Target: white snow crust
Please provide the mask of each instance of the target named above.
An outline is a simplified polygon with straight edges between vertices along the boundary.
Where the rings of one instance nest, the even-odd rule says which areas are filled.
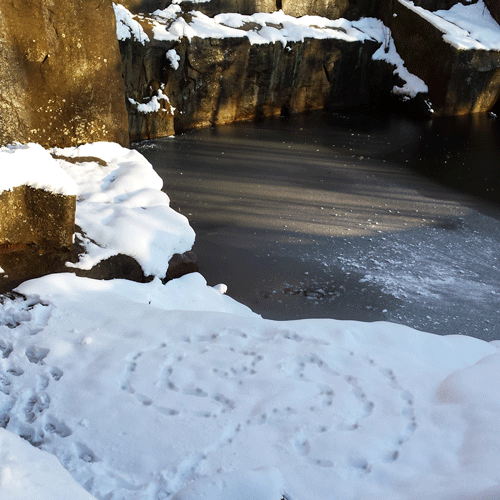
[[[265,320],[211,287],[196,273],[162,285],[159,279],[144,285],[123,280],[99,281],[62,274],[29,281],[17,289],[29,298],[6,301],[0,311],[2,350],[9,355],[1,359],[0,412],[10,414],[6,430],[24,437],[57,457],[77,482],[98,499],[151,500],[160,498],[180,500],[241,498],[247,500],[278,500],[282,498],[331,500],[332,490],[339,499],[452,499],[492,498],[500,492],[500,396],[498,392],[500,356],[498,346],[469,337],[432,335],[395,324],[324,320],[278,322]],[[18,440],[10,440],[7,453],[17,453]],[[31,477],[33,461],[27,460],[25,475]]]
[[[69,500],[94,500],[96,498],[75,482],[56,457],[32,446],[26,441],[12,433],[0,428],[0,498],[7,500],[24,500],[28,499],[45,500]]]
[[[5,298],[0,307],[0,428],[0,474],[0,491],[9,500],[70,498],[109,500],[245,500],[318,499],[365,500],[381,497],[390,500],[499,499],[500,429],[500,344],[463,336],[438,336],[395,324],[329,320],[267,321],[224,294],[226,286],[208,287],[201,274],[191,274],[163,285],[158,278],[145,285],[124,280],[99,281],[67,274],[51,275],[24,283],[16,290],[25,296]],[[90,215],[106,209],[111,222],[115,208],[142,208],[129,217],[144,230],[140,237],[151,232],[149,208],[162,208],[156,220],[171,221],[159,178],[140,154],[112,144],[100,143],[57,151],[72,158],[95,156],[107,162],[107,168],[92,161],[73,164],[57,160],[78,182],[81,220],[97,225]],[[117,225],[116,234],[127,232]]]
[[[456,4],[448,10],[442,10],[431,12],[416,5],[410,0],[398,0],[399,2],[417,13],[443,32],[443,39],[448,43],[461,50],[475,49],[484,50],[500,50],[500,27],[491,15],[483,0],[468,5],[464,5],[460,3]]]
[[[151,97],[148,102],[144,103],[140,103],[131,98],[127,98],[131,104],[135,105],[138,111],[146,114],[160,111],[161,109],[170,113],[173,114],[176,108],[170,105],[170,101],[168,96],[163,93],[164,87],[165,89],[165,84],[162,84],[161,88],[157,90],[156,94]],[[169,106],[168,110],[159,103],[163,100],[167,102]],[[176,61],[178,67],[178,62]]]
[[[76,195],[77,191],[77,187],[75,182],[57,163],[52,157],[49,152],[43,149],[41,145],[33,144],[24,145],[18,144],[0,147],[0,192],[12,190],[12,188],[24,185],[58,194],[67,195]]]
[[[400,77],[405,83],[402,87],[395,86],[393,89],[394,94],[409,98],[413,98],[419,93],[428,93],[428,88],[424,81],[415,75],[410,73],[405,66],[403,60],[397,52],[394,41],[392,37],[391,30],[384,25],[382,21],[372,18],[364,18],[360,20],[352,23],[354,27],[367,34],[373,39],[381,43],[380,48],[376,51],[372,57],[373,60],[382,60],[387,62],[395,67],[394,73]]]
[[[137,152],[112,143],[96,143],[72,148],[54,149],[57,155],[77,159],[81,157],[94,157],[106,162],[107,166],[103,167],[96,161],[85,161],[78,163],[70,163],[64,160],[57,160],[61,168],[74,179],[78,187],[76,214],[76,223],[84,232],[86,236],[84,240],[87,252],[77,264],[67,264],[68,266],[89,269],[104,259],[120,253],[131,256],[137,260],[146,275],[164,277],[168,269],[168,262],[174,254],[189,251],[194,243],[195,235],[186,218],[169,207],[169,197],[161,190],[163,182],[147,160]]]
[[[26,297],[6,297],[0,308],[0,497],[10,500],[38,499],[113,500],[307,500],[366,500],[380,497],[389,500],[497,500],[500,496],[500,341],[487,342],[464,336],[438,336],[395,324],[329,320],[267,321],[224,294],[227,286],[208,287],[202,275],[195,273],[162,285],[158,277],[146,285],[122,280],[98,281],[66,274],[48,276],[24,283],[17,290]],[[77,160],[77,164],[55,159],[38,145],[0,148],[3,190],[19,185],[10,173],[25,165],[27,174],[20,183],[39,187],[39,172],[55,173],[43,176],[44,189],[78,195],[77,222],[87,234],[87,253],[78,265],[86,268],[111,255],[124,252],[137,258],[147,274],[164,276],[172,253],[190,250],[195,236],[186,219],[171,209],[160,178],[141,154],[106,142],[52,151]],[[361,20],[357,24],[341,20],[342,36],[362,36],[388,42],[377,56],[397,60],[387,29],[374,20]],[[263,39],[285,43],[309,30],[339,31],[315,19],[304,32],[289,24],[285,32],[267,24],[248,36],[254,44]],[[172,31],[157,27],[160,36],[198,36],[209,21],[197,14],[192,25],[174,19],[179,0],[156,17],[170,18]],[[116,7],[119,36],[146,40],[139,27],[129,28],[134,18]],[[219,19],[220,33],[236,29],[243,20],[234,15]],[[410,78],[407,92],[424,87]],[[252,22],[269,22],[258,16]]]
[[[180,57],[176,51],[175,49],[171,49],[167,51],[166,56],[170,63],[170,66],[175,70],[179,68],[179,65]]]
[[[139,22],[135,20],[133,15],[122,5],[113,3],[116,20],[117,37],[119,41],[123,41],[130,38],[143,44],[149,42],[150,40]]]

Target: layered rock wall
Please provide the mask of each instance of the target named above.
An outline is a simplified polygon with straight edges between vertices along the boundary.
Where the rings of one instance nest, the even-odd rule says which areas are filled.
[[[36,142],[45,146],[66,146],[103,140],[119,142],[124,145],[128,144],[127,121],[123,84],[120,71],[120,55],[118,46],[113,8],[110,0],[67,0],[55,3],[50,0],[0,0],[0,144],[19,142]]]
[[[177,42],[155,42],[144,45],[127,41],[121,43],[127,92],[129,99],[129,122],[132,141],[159,137],[190,129],[242,120],[317,109],[346,107],[370,103],[382,94],[388,95],[394,83],[388,66],[375,64],[370,58],[380,45],[373,41],[349,42],[336,39],[307,39],[303,42],[289,43],[286,47],[279,43],[251,45],[247,38],[195,39]],[[157,111],[145,112],[135,103],[146,103],[155,98],[161,107]],[[169,65],[165,53],[173,48],[179,56],[178,68],[174,69]]]
[[[298,17],[306,15],[316,15],[333,19],[344,17],[351,19],[374,16],[379,4],[377,0],[251,0],[210,0],[200,3],[187,0],[180,2],[184,11],[196,10],[210,16],[230,12],[251,15],[258,12],[273,12],[281,9],[286,14]],[[117,0],[133,13],[150,13],[157,9],[163,9],[172,4],[172,0]]]

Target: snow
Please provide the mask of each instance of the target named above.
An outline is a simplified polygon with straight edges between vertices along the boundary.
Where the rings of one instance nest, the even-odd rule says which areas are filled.
[[[267,321],[224,294],[225,284],[209,287],[198,272],[163,284],[157,277],[145,285],[124,280],[98,281],[67,273],[47,276],[21,284],[16,291],[25,297],[5,297],[0,309],[0,428],[0,489],[9,500],[33,497],[42,500],[65,498],[111,500],[228,500],[332,499],[352,500],[382,498],[390,500],[498,498],[500,453],[500,341],[490,343],[466,336],[438,336],[395,324],[329,320]],[[171,221],[167,196],[160,192],[161,182],[141,154],[110,144],[99,143],[56,151],[60,155],[87,160],[74,163],[56,160],[78,183],[80,217],[94,238],[98,236],[91,214],[104,210],[144,208],[123,216],[144,230],[141,237],[150,232],[150,209],[159,208],[157,220]],[[127,230],[137,239],[137,226]],[[128,231],[117,225],[116,235]]]
[[[0,148],[1,190],[24,184],[65,194],[77,194],[77,222],[85,233],[87,252],[76,266],[88,268],[110,255],[125,253],[136,258],[146,273],[157,277],[145,285],[124,280],[99,281],[67,274],[51,275],[24,283],[16,290],[25,296],[4,297],[0,307],[0,488],[1,498],[51,500],[71,497],[77,500],[254,500],[357,499],[418,500],[497,500],[500,496],[500,341],[486,342],[471,337],[433,335],[396,324],[329,320],[267,321],[227,296],[224,283],[210,288],[198,272],[161,284],[171,255],[191,249],[195,236],[186,218],[171,209],[160,178],[141,154],[107,142],[53,150],[59,160],[36,144]],[[156,15],[155,36],[231,36],[250,18],[262,27],[246,34],[252,43],[289,42],[307,35],[375,38],[386,45],[375,57],[388,57],[409,85],[402,92],[424,91],[422,84],[405,73],[386,28],[373,20],[328,22],[319,18],[289,21],[283,13],[219,17],[215,31],[207,17],[196,12],[190,25],[176,16],[180,0]],[[116,6],[118,39],[132,37],[143,43],[148,39],[140,26],[121,6]],[[455,8],[453,22],[457,20],[470,5]],[[137,103],[155,108],[162,92],[148,103]],[[454,39],[462,48],[476,43]],[[468,25],[478,43],[487,43]],[[465,13],[470,21],[478,12],[470,10]]]
[[[1,337],[7,357],[2,359],[2,401],[9,415],[7,430],[26,437],[46,452],[56,455],[73,477],[98,499],[224,499],[241,490],[243,498],[307,498],[330,499],[333,490],[340,499],[385,498],[463,498],[499,485],[497,474],[500,450],[499,418],[500,396],[496,390],[500,363],[498,347],[470,337],[454,336],[442,337],[387,323],[367,324],[329,320],[267,321],[209,286],[198,273],[162,285],[158,279],[144,285],[123,280],[99,281],[62,274],[29,281],[17,289],[29,298],[6,301],[1,311]]]
[[[113,3],[116,20],[117,38],[121,41],[131,38],[143,44],[143,45],[150,40],[139,22],[135,20],[132,14],[122,5]]]
[[[76,212],[76,223],[85,233],[84,241],[87,251],[77,264],[67,264],[68,266],[89,269],[101,261],[114,255],[121,254],[129,255],[136,259],[146,275],[164,277],[168,269],[169,261],[174,254],[189,251],[194,243],[195,234],[186,218],[169,207],[169,197],[161,191],[163,182],[153,169],[150,163],[140,154],[112,143],[95,143],[73,148],[53,149],[59,157],[91,159],[96,158],[107,164],[104,168],[98,161],[82,161],[75,164],[61,159],[57,160],[60,166],[78,184],[78,192]]]
[[[165,9],[153,12],[151,16],[154,26],[155,40],[177,40],[183,37],[190,39],[194,37],[203,38],[223,38],[227,37],[246,38],[253,44],[266,44],[278,41],[286,46],[288,42],[302,42],[306,38],[337,38],[348,41],[367,40],[367,35],[352,27],[351,23],[343,19],[333,20],[317,16],[306,16],[299,18],[286,15],[281,11],[270,13],[258,13],[251,15],[245,15],[234,13],[224,13],[211,18],[198,11],[191,11],[192,20],[188,23],[179,15],[182,9],[177,5],[172,5]],[[252,25],[253,30],[244,30],[245,25]]]
[[[0,192],[5,191],[9,191],[16,187],[24,185],[58,194],[67,195],[76,195],[77,187],[73,179],[62,169],[59,166],[48,151],[44,150],[41,145],[33,144],[24,145],[18,144],[0,147]]]
[[[275,468],[273,469],[264,469],[234,473],[219,474],[214,477],[202,479],[191,483],[174,495],[173,500],[197,500],[201,498],[213,498],[219,500],[233,500],[237,498],[240,500],[272,500],[281,499],[284,492],[283,481],[280,471]]]
[[[160,89],[157,90],[156,94],[151,97],[147,103],[140,103],[131,98],[127,98],[131,104],[135,105],[138,111],[145,114],[157,112],[161,109],[164,111],[168,111],[170,114],[174,114],[175,109],[170,103],[169,97],[163,93],[164,87],[165,89],[165,84],[162,84]],[[161,107],[160,101],[162,100],[166,101],[170,108],[169,110]],[[178,61],[177,66],[178,68]]]
[[[177,53],[175,49],[171,49],[167,51],[166,56],[170,63],[171,67],[175,70],[179,68],[179,65],[180,57]]]
[[[7,500],[25,500],[29,498],[40,500],[66,500],[70,498],[74,500],[95,500],[95,498],[73,480],[70,475],[61,465],[57,458],[32,446],[21,438],[5,430],[0,427],[0,486],[1,498]]]
[[[443,39],[448,43],[461,50],[475,49],[478,50],[500,50],[500,27],[491,15],[483,0],[479,0],[477,3],[466,5],[458,3],[448,10],[442,10],[431,12],[421,7],[415,6],[413,2],[409,0],[397,0],[403,5],[417,13],[443,32]]]

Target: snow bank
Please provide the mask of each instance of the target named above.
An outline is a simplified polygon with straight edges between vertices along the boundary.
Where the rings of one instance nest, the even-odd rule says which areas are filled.
[[[24,185],[64,195],[76,195],[77,191],[77,187],[75,182],[57,163],[48,152],[42,146],[35,144],[23,145],[19,144],[0,147],[0,192],[11,190],[15,187]]]
[[[143,285],[120,280],[104,282],[67,275],[48,276],[22,284],[18,290],[29,299],[7,300],[0,310],[1,365],[0,419],[8,415],[7,430],[22,436],[58,457],[76,481],[97,498],[120,500],[194,499],[217,500],[232,498],[279,500],[283,492],[287,498],[331,500],[333,491],[342,500],[376,499],[467,498],[499,493],[498,466],[500,462],[500,396],[497,390],[500,356],[497,345],[462,336],[439,337],[394,324],[327,320],[267,321],[206,285],[201,275],[186,276],[162,286],[158,280]]]
[[[201,499],[232,500],[236,499],[241,500],[282,500],[284,492],[283,479],[278,469],[268,469],[264,468],[259,470],[235,472],[223,474],[194,481],[173,496],[171,500],[197,500]]]
[[[97,161],[86,161],[71,163],[64,160],[58,160],[59,164],[74,180],[78,186],[76,222],[86,234],[85,244],[87,252],[76,265],[67,263],[68,266],[89,269],[102,260],[117,254],[126,254],[136,259],[143,269],[145,274],[164,277],[168,269],[168,263],[174,254],[189,251],[194,243],[195,235],[186,218],[169,207],[169,197],[161,191],[163,182],[153,169],[150,163],[139,153],[112,143],[96,143],[73,148],[53,149],[57,155],[74,159],[94,157]],[[98,163],[99,159],[107,163],[105,167]]]
[[[73,480],[71,476],[61,465],[57,458],[32,446],[19,437],[0,428],[0,488],[1,498],[7,500],[24,500],[28,499],[45,500],[66,500],[70,498],[74,500],[95,500],[95,498]]]
[[[409,0],[397,0],[403,5],[417,13],[437,28],[443,32],[443,39],[448,43],[461,50],[475,49],[478,50],[500,50],[500,27],[491,15],[483,0],[477,2],[469,5],[465,5],[458,3],[448,10],[442,10],[431,12],[421,7],[415,6],[413,2]]]

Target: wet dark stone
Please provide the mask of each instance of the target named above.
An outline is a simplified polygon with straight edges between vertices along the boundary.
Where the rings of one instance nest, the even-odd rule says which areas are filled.
[[[65,266],[67,262],[78,262],[79,257],[85,250],[81,244],[78,233],[71,251],[58,251],[33,245],[28,245],[17,251],[0,254],[0,266],[4,271],[0,276],[0,294],[6,294],[25,281],[55,273],[73,273],[79,276],[102,280],[119,279],[126,279],[142,283],[151,281],[154,277],[145,275],[141,267],[136,260],[129,256],[120,254],[111,257],[99,263],[90,270],[83,270]],[[191,250],[182,254],[175,254],[170,261],[168,272],[162,281],[166,282],[189,273],[198,271],[197,257]]]

